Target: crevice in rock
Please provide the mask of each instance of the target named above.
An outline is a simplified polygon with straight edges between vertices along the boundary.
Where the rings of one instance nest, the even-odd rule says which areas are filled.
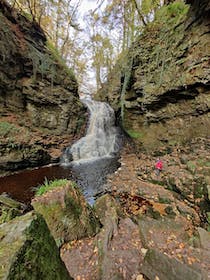
[[[143,104],[145,108],[145,109],[155,111],[160,110],[160,109],[165,107],[170,103],[178,103],[179,101],[190,100],[195,99],[199,94],[198,87],[201,87],[205,89],[206,92],[210,87],[209,85],[205,85],[201,83],[198,83],[191,86],[185,86],[187,87],[182,86],[175,90],[168,91],[163,94],[164,95],[159,95],[155,100],[148,104]]]

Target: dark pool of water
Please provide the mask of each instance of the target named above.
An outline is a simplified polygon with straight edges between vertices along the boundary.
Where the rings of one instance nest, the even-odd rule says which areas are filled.
[[[75,180],[82,191],[87,201],[92,205],[94,204],[95,198],[98,194],[104,191],[103,185],[107,182],[106,181],[107,175],[112,173],[117,170],[120,166],[120,164],[117,160],[116,158],[102,158],[104,159],[100,159],[90,162],[88,162],[80,164],[73,164],[71,168],[72,172],[72,176],[74,180]]]
[[[27,170],[4,177],[0,177],[0,194],[4,192],[8,194],[13,198],[21,202],[28,203],[34,195],[35,190],[39,185],[43,184],[46,179],[51,180],[63,178],[71,178],[71,168],[64,168],[58,165],[54,165],[52,166],[46,166],[31,170]]]
[[[105,158],[90,162],[83,163],[77,164],[70,164],[67,166],[56,165],[43,167],[31,170],[27,170],[11,175],[3,177],[0,177],[0,194],[4,192],[8,194],[13,198],[21,202],[25,203],[29,203],[34,195],[35,190],[39,185],[43,184],[45,180],[63,179],[63,178],[75,180],[81,189],[87,201],[92,205],[94,202],[94,197],[102,191],[102,187],[106,180],[106,176],[111,173],[115,171],[120,165],[116,158]]]

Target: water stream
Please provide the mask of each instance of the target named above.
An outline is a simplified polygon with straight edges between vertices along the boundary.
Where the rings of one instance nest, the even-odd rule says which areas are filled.
[[[61,161],[64,165],[69,163],[73,158],[74,163],[88,162],[104,158],[109,158],[115,156],[119,149],[121,137],[120,136],[119,129],[115,125],[115,118],[114,111],[107,103],[95,101],[89,98],[83,100],[84,105],[86,105],[90,113],[89,123],[86,135],[79,140],[73,145],[67,148],[63,156]]]
[[[0,194],[4,192],[8,193],[10,196],[22,202],[29,203],[32,197],[33,197],[35,188],[46,180],[50,180],[64,178],[75,180],[83,192],[86,199],[91,205],[94,204],[95,196],[103,191],[103,185],[106,181],[107,175],[115,171],[120,165],[117,156],[121,145],[122,139],[119,129],[115,125],[115,118],[113,109],[107,104],[102,102],[94,101],[89,98],[82,100],[82,101],[88,109],[90,114],[88,127],[86,135],[71,146],[66,148],[61,158],[61,161],[59,165],[49,166],[24,171],[8,176],[0,178]]]
[[[73,176],[82,190],[86,198],[90,204],[94,204],[94,198],[98,193],[102,191],[102,187],[106,180],[106,176],[110,173],[114,172],[120,165],[117,159],[117,155],[121,146],[122,138],[118,127],[115,126],[115,116],[114,111],[107,103],[95,101],[89,98],[83,100],[83,102],[87,107],[90,113],[89,123],[86,135],[80,139],[74,144],[66,149],[61,159],[61,166],[71,166]]]

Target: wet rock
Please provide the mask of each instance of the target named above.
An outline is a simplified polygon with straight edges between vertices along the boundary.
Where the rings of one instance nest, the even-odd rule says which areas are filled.
[[[119,217],[123,215],[122,210],[120,204],[116,202],[116,200],[111,196],[107,194],[106,194],[97,199],[95,204],[94,207],[96,214],[99,218],[102,225],[104,225],[108,222],[113,221],[113,223],[117,225],[119,220]]]
[[[0,264],[1,262],[0,271],[0,279],[47,279],[70,280],[71,278],[64,264],[60,258],[59,251],[53,238],[42,216],[32,211],[23,216],[18,217],[7,223],[0,225]]]
[[[45,219],[52,234],[58,245],[61,245],[62,243],[86,237],[94,236],[98,232],[100,227],[100,223],[98,219],[97,219],[93,210],[87,203],[84,197],[81,192],[73,182],[69,182],[66,186],[62,187],[58,187],[40,196],[36,196],[32,201],[32,204],[34,208],[38,213],[42,214]]]
[[[183,264],[175,259],[168,257],[167,255],[157,251],[153,249],[149,249],[146,254],[142,267],[142,273],[147,276],[149,280],[159,279],[164,280],[201,280],[203,279],[201,274],[190,267],[184,264]]]
[[[109,262],[107,258],[107,254],[109,249],[111,240],[113,239],[114,235],[117,235],[118,226],[119,222],[119,217],[117,209],[120,209],[119,206],[112,197],[108,195],[105,195],[96,200],[95,206],[96,212],[103,226],[97,238],[98,240],[98,247],[100,247],[101,253],[100,265],[102,269],[101,274],[102,279],[104,279],[104,274],[105,276],[108,271],[107,270],[107,266],[109,266]]]
[[[97,200],[95,204],[96,212],[100,219],[103,226],[100,232],[96,237],[96,240],[99,252],[98,267],[99,275],[99,279],[107,280],[110,279],[125,279],[125,274],[127,277],[131,277],[131,272],[137,272],[139,268],[140,256],[138,249],[129,245],[130,239],[132,240],[132,234],[137,231],[137,226],[128,218],[122,219],[123,217],[122,210],[120,206],[115,200],[114,198],[109,195],[104,195]],[[126,233],[129,235],[125,244]],[[140,241],[136,239],[136,245]]]
[[[31,145],[15,145],[12,147],[9,145],[5,144],[3,148],[3,145],[0,146],[1,154],[0,164],[1,172],[6,172],[19,170],[24,169],[30,167],[42,166],[50,163],[51,161],[51,157],[48,152],[38,145],[37,146]]]

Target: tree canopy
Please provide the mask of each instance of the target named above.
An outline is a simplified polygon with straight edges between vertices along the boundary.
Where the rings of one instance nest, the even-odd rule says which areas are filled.
[[[96,0],[98,1],[87,0],[9,0],[10,4],[22,12],[32,20],[38,22],[47,35],[49,41],[53,43],[58,50],[62,58],[66,61],[67,65],[75,71],[79,83],[86,86],[95,85],[97,89],[100,88],[116,62],[119,56],[126,52],[135,39],[136,35],[142,32],[145,27],[153,20],[156,12],[163,4],[167,4],[173,1],[153,0]],[[92,6],[95,1],[95,7],[89,10],[84,11],[84,7]]]

